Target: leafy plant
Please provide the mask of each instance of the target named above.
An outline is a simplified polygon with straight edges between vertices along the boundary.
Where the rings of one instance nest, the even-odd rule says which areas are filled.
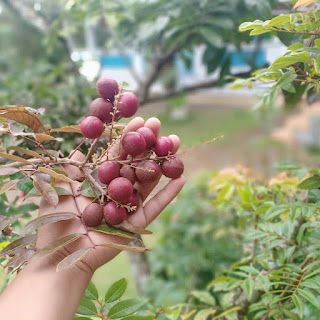
[[[127,288],[127,282],[125,278],[122,278],[111,285],[106,292],[104,297],[99,296],[98,292],[93,282],[90,282],[80,303],[75,315],[74,320],[102,319],[103,320],[109,319],[130,320],[150,320],[155,319],[155,315],[151,314],[150,311],[140,312],[140,310],[146,305],[146,301],[138,299],[129,299],[121,300],[121,299]]]

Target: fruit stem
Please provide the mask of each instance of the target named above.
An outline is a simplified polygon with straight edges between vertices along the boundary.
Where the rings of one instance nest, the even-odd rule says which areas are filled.
[[[95,139],[91,145],[87,155],[84,161],[83,160],[83,165],[85,165],[87,163],[91,156],[94,150],[94,149],[100,138],[101,137],[99,137]]]

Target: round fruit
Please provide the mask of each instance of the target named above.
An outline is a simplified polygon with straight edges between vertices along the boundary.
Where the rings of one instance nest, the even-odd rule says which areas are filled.
[[[172,152],[174,147],[172,140],[168,137],[163,136],[156,139],[155,146],[155,153],[159,156],[166,156],[170,153],[168,152]]]
[[[112,122],[112,119],[113,105],[111,102],[102,98],[98,98],[94,100],[93,100],[90,106],[90,115],[93,116],[98,117],[102,122],[107,123],[107,124]]]
[[[127,179],[122,177],[118,177],[111,181],[109,185],[107,190],[110,197],[114,200],[121,203],[126,203],[129,199],[133,192],[133,186],[131,182]]]
[[[137,193],[134,192],[129,199],[127,203],[130,207],[136,207],[136,209],[132,211],[128,211],[127,209],[127,212],[128,214],[132,214],[132,213],[136,212],[139,206],[139,198],[137,194]]]
[[[100,96],[107,100],[113,101],[116,94],[117,95],[119,93],[119,89],[118,84],[114,79],[105,78],[101,78],[97,81],[96,86],[97,92],[98,92]]]
[[[142,135],[136,132],[128,132],[122,139],[122,146],[125,152],[133,156],[137,156],[146,151],[146,142]]]
[[[137,97],[133,93],[129,92],[125,92],[119,97],[118,104],[118,110],[123,117],[128,118],[132,116],[137,112],[139,105],[139,101]]]
[[[104,184],[108,184],[114,179],[118,177],[119,177],[120,171],[120,165],[112,161],[106,161],[102,163],[98,169],[98,177],[100,181]]]
[[[95,203],[91,203],[85,208],[82,214],[82,218],[85,224],[86,225],[90,227],[95,227],[100,225],[103,218],[103,207],[100,205]]]
[[[161,166],[162,173],[167,177],[170,178],[174,179],[180,177],[182,174],[184,170],[184,165],[182,161],[179,158],[175,157],[171,157],[168,159],[164,160],[164,161]]]
[[[80,128],[82,133],[86,138],[93,139],[100,137],[104,130],[102,121],[98,118],[94,116],[88,116],[81,121]]]
[[[120,170],[120,176],[125,178],[128,179],[133,185],[136,181],[136,176],[134,168],[131,167],[127,165],[123,165]]]
[[[104,217],[107,224],[112,225],[116,225],[120,224],[125,220],[127,216],[127,212],[125,208],[121,207],[117,207],[116,203],[112,202],[109,202],[104,208]]]
[[[141,162],[136,168],[135,172],[138,180],[142,182],[150,182],[154,181],[159,178],[159,177],[161,174],[161,172],[158,165],[153,161],[143,161],[145,162]]]
[[[156,140],[156,137],[154,133],[150,128],[146,127],[141,127],[135,132],[137,132],[143,136],[146,142],[146,147],[147,149],[151,149],[155,144]]]

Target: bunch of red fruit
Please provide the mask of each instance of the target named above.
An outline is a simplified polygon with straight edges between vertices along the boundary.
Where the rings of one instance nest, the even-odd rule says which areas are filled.
[[[169,178],[175,179],[182,175],[184,168],[183,162],[178,158],[172,155],[174,146],[172,141],[168,136],[157,137],[151,129],[146,127],[141,127],[136,131],[127,133],[121,137],[121,147],[128,156],[125,161],[113,160],[107,160],[101,163],[97,170],[99,180],[105,187],[107,198],[107,203],[93,203],[87,206],[84,211],[82,217],[86,225],[90,227],[95,227],[100,225],[104,217],[106,223],[110,225],[117,225],[122,223],[126,219],[128,214],[132,214],[136,211],[140,204],[138,191],[134,188],[135,182],[153,182],[158,180],[162,174]],[[132,92],[123,92],[122,87],[120,90],[117,82],[113,79],[101,78],[96,85],[98,93],[101,97],[94,100],[90,106],[90,115],[82,120],[80,127],[83,134],[86,138],[93,139],[99,138],[102,134],[105,126],[113,124],[122,117],[127,118],[132,116],[137,112],[139,105],[138,99]]]

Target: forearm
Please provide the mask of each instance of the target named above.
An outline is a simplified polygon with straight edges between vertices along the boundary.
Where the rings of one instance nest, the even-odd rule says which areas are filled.
[[[42,261],[36,261],[25,267],[3,293],[0,297],[0,318],[14,320],[70,320],[72,319],[87,286],[91,278],[92,274],[85,266],[76,266],[68,270],[57,273],[55,268],[55,264],[50,261],[44,261],[47,259],[41,259]]]

